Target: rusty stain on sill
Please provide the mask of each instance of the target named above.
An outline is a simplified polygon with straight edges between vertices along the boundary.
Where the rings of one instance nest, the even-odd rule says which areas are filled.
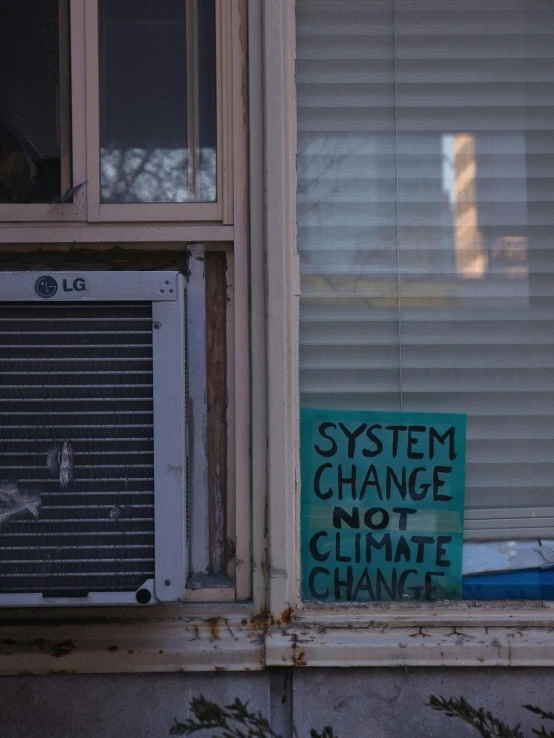
[[[66,656],[73,652],[78,647],[75,641],[71,639],[67,639],[63,641],[55,642],[49,641],[45,639],[36,639],[31,644],[32,647],[37,649],[44,653],[49,654],[56,658],[61,658]]]
[[[212,617],[205,620],[205,623],[210,629],[212,637],[212,640],[219,640],[220,636],[220,625],[221,619],[217,617]]]
[[[283,624],[288,624],[291,622],[292,618],[293,611],[291,607],[290,606],[286,608],[285,608],[281,614],[281,618],[280,619]]]
[[[278,628],[283,625],[289,625],[292,621],[293,612],[292,608],[289,606],[282,611],[281,616],[277,618],[270,612],[269,608],[265,607],[250,618],[250,624],[253,628],[264,635]]]
[[[307,666],[307,662],[305,656],[305,652],[298,647],[297,640],[297,636],[293,633],[292,640],[292,662],[294,666]]]

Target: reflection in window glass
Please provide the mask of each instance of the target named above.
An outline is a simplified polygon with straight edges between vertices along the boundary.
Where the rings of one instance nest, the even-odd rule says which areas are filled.
[[[161,203],[214,202],[216,198],[216,89],[215,0],[164,0],[158,3],[121,0],[101,0],[99,5],[100,19],[100,135],[101,203]]]

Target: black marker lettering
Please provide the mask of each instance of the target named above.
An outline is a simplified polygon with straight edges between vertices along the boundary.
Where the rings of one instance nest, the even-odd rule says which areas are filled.
[[[381,530],[387,527],[390,519],[388,511],[384,508],[373,507],[367,510],[364,515],[364,522],[367,527],[376,530]],[[380,515],[380,520],[375,523],[375,517]]]
[[[448,495],[442,495],[437,492],[439,488],[445,485],[445,481],[440,478],[439,474],[448,474],[452,471],[452,467],[438,466],[433,468],[433,499],[436,501],[448,501],[452,499],[452,497]]]
[[[426,496],[431,484],[427,483],[422,483],[419,487],[421,491],[419,492],[416,491],[417,477],[420,472],[424,472],[426,471],[425,467],[418,467],[413,469],[409,477],[409,494],[412,500],[417,501],[423,500]]]
[[[400,517],[399,522],[399,530],[407,530],[407,518],[408,514],[416,514],[418,510],[411,508],[398,507],[393,509],[393,513],[398,513]]]
[[[342,521],[351,528],[360,528],[360,523],[359,508],[356,507],[352,508],[352,514],[349,513],[343,508],[335,506],[333,512],[333,528],[342,528]]]
[[[368,533],[366,536],[366,563],[371,563],[372,559],[372,547],[379,550],[384,548],[385,558],[385,562],[390,562],[392,558],[391,537],[390,533],[385,533],[379,542],[372,533]]]
[[[386,499],[391,500],[391,483],[394,483],[397,492],[399,493],[402,500],[406,499],[407,486],[406,485],[406,467],[401,467],[401,479],[399,480],[393,468],[387,466],[386,473]]]
[[[421,433],[426,430],[426,426],[409,426],[408,429],[407,454],[408,458],[413,459],[420,459],[424,458],[424,453],[422,452],[413,451],[413,447],[419,443],[419,439],[411,434],[417,433]]]
[[[314,444],[314,448],[317,453],[322,456],[327,457],[331,457],[337,453],[338,447],[337,443],[333,437],[326,434],[326,429],[331,428],[336,429],[336,425],[331,422],[325,422],[320,425],[318,429],[321,436],[322,436],[327,440],[331,442],[331,447],[325,450]]]
[[[328,535],[326,531],[319,531],[310,538],[309,547],[310,554],[314,560],[321,562],[325,561],[329,557],[330,553],[329,551],[321,554],[317,546],[319,539],[327,536]]]
[[[367,427],[366,423],[361,424],[358,428],[351,432],[343,423],[339,423],[339,426],[348,440],[348,458],[354,458],[355,452],[355,446],[356,438],[360,436]]]
[[[404,557],[404,561],[409,564],[411,557],[411,550],[409,545],[404,536],[400,536],[398,540],[395,554],[394,559],[394,563],[399,563],[401,558]]]
[[[338,469],[338,496],[339,500],[343,500],[343,486],[350,486],[351,490],[351,496],[354,501],[356,498],[356,480],[357,468],[355,464],[351,465],[350,477],[343,476],[343,471],[342,466],[343,465],[339,464]]]
[[[438,536],[436,546],[436,558],[435,562],[437,566],[447,567],[451,565],[451,562],[448,560],[443,558],[447,553],[445,546],[452,541],[452,536]]]
[[[310,572],[308,580],[308,585],[311,596],[318,600],[326,600],[329,595],[329,589],[325,589],[323,592],[315,590],[315,579],[317,575],[322,574],[329,576],[330,574],[329,570],[325,568],[321,567],[314,567]]]
[[[368,592],[369,597],[368,598],[370,601],[375,600],[375,595],[369,575],[367,568],[365,568],[362,573],[357,583],[353,593],[353,599],[355,602],[358,598],[359,593],[364,591]]]
[[[375,486],[375,489],[380,500],[382,501],[383,499],[381,488],[379,482],[375,465],[371,464],[368,468],[362,486],[360,490],[360,495],[359,499],[363,500],[366,490],[367,486]]]
[[[437,590],[439,586],[435,586],[432,584],[431,577],[444,577],[446,572],[440,572],[426,571],[425,574],[424,599],[428,600],[432,599],[433,592]]]
[[[390,426],[386,426],[386,429],[392,431],[393,435],[392,446],[392,454],[393,458],[396,458],[398,450],[398,443],[399,431],[407,431],[407,426],[401,425],[392,425]]]
[[[410,574],[417,575],[417,570],[409,569],[401,573],[398,579],[397,587],[398,599],[404,599],[405,597],[404,590],[406,586],[406,580]],[[414,599],[418,599],[419,595],[418,592],[414,598]],[[419,589],[417,588],[411,587],[408,589]]]
[[[378,567],[376,574],[376,591],[377,601],[385,601],[390,600],[392,601],[396,600],[397,594],[397,574],[396,569],[392,568],[391,581],[390,587],[387,581],[386,577]],[[387,600],[383,599],[383,591],[384,589],[388,596]]]
[[[433,427],[431,425],[429,432],[429,455],[430,459],[434,459],[435,447],[435,439],[443,446],[447,439],[449,443],[449,459],[452,460],[456,459],[455,446],[455,428],[451,427],[446,430],[443,435],[440,435],[438,431]]]
[[[373,431],[375,429],[382,429],[382,426],[379,424],[374,424],[367,429],[366,434],[367,438],[372,441],[375,445],[375,449],[371,451],[367,449],[362,449],[362,454],[367,457],[372,458],[378,456],[383,450],[383,444],[379,437],[374,434]]]
[[[435,539],[430,536],[412,536],[410,540],[417,545],[416,563],[422,563],[424,559],[424,549],[425,545],[434,543]]]
[[[336,601],[344,600],[348,601],[352,599],[353,574],[353,570],[352,566],[346,566],[346,579],[342,580],[340,578],[340,569],[336,568],[334,571],[334,597]],[[346,596],[341,598],[341,589],[346,589]]]
[[[332,468],[332,464],[328,462],[320,466],[316,471],[314,475],[314,479],[313,484],[314,492],[320,499],[325,500],[331,498],[333,494],[333,491],[331,487],[325,493],[321,491],[320,485],[321,481],[321,477],[326,468]]]
[[[337,532],[335,538],[335,558],[337,562],[347,563],[352,561],[352,556],[346,556],[341,553],[341,536],[340,532]]]

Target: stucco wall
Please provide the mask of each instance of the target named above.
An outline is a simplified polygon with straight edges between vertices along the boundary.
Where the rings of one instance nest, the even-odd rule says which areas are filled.
[[[306,669],[257,673],[193,674],[12,676],[0,678],[0,735],[4,738],[112,738],[155,738],[167,735],[174,717],[186,717],[189,697],[199,694],[227,703],[238,696],[272,718],[275,728],[286,738],[293,738],[295,725],[298,738],[309,738],[309,728],[332,725],[340,738],[443,738],[447,735],[463,738],[478,734],[424,706],[430,694],[463,695],[474,704],[488,707],[510,723],[519,722],[529,726],[538,724],[519,705],[529,702],[553,709],[554,670],[539,669]]]

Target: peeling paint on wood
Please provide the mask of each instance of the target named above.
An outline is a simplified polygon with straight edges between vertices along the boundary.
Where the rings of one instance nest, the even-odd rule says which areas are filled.
[[[225,572],[227,561],[226,526],[227,434],[226,399],[226,259],[224,254],[206,254],[205,263],[206,285],[206,330],[207,364],[208,432],[208,482],[210,513],[210,541],[211,573],[216,574]]]

